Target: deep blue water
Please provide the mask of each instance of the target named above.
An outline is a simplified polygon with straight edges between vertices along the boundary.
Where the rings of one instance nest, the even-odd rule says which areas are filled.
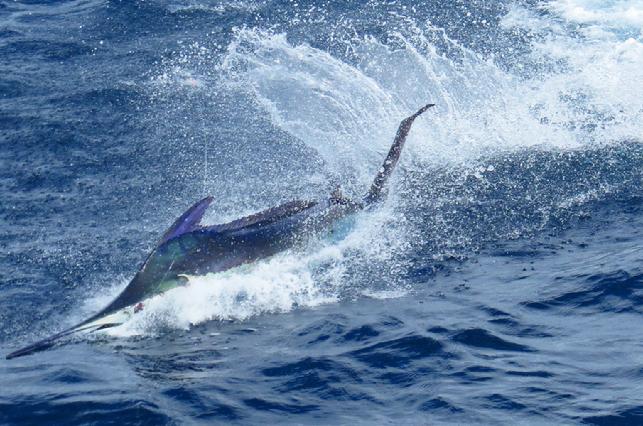
[[[402,1],[315,2],[301,1],[0,1],[0,354],[0,424],[82,424],[284,423],[305,424],[643,424],[643,96],[643,40],[640,1],[468,1],[419,3]],[[240,271],[194,279],[189,286],[155,299],[143,316],[105,335],[88,336],[28,357],[4,360],[5,354],[74,323],[101,308],[122,289],[167,226],[190,204],[207,193],[216,197],[208,221],[224,221],[294,198],[324,198],[339,182],[352,197],[365,192],[402,118],[430,100],[438,105],[414,126],[385,206],[378,212],[362,215],[337,238],[317,242]]]

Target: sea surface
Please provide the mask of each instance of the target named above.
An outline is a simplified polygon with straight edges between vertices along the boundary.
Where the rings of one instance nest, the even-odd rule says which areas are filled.
[[[639,0],[282,1],[278,0],[0,0],[0,424],[570,424],[643,425],[643,3]],[[383,207],[360,215],[339,234],[227,273],[191,278],[189,284],[148,301],[145,309],[119,328],[83,337],[34,355],[5,361],[5,354],[72,325],[102,308],[123,289],[166,228],[192,203],[210,193],[215,199],[205,222],[225,222],[289,200],[324,198],[339,185],[350,198],[364,194],[389,148],[400,120],[430,101],[437,106],[416,120]]]

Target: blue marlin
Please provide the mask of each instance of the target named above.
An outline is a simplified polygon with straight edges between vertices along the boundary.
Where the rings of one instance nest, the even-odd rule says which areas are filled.
[[[154,296],[187,283],[190,276],[221,272],[268,257],[303,243],[313,237],[320,237],[332,230],[335,224],[347,217],[380,204],[387,194],[387,183],[399,159],[403,147],[414,120],[435,104],[429,104],[401,122],[393,143],[367,194],[359,201],[348,199],[337,189],[326,199],[319,201],[296,200],[223,224],[204,226],[199,223],[213,199],[209,196],[197,202],[178,218],[161,238],[156,247],[147,257],[142,266],[128,285],[109,305],[91,317],[72,327],[7,355],[7,360],[47,349],[61,342],[64,337],[84,332],[91,332],[121,325],[142,309],[146,300]]]

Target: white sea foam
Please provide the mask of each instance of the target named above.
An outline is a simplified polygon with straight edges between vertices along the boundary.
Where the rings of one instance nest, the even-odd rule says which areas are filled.
[[[640,32],[643,27],[643,1],[639,0],[557,0],[546,4],[546,7],[558,13],[567,20],[588,24],[598,24],[621,28],[628,27],[636,28]]]
[[[147,301],[143,310],[125,325],[109,332],[116,335],[128,335],[144,333],[165,328],[188,328],[192,325],[212,320],[243,320],[258,314],[286,312],[297,306],[311,307],[336,300],[330,292],[325,292],[315,285],[306,259],[291,253],[285,253],[267,260],[222,273],[190,277],[188,285],[168,291]]]
[[[531,99],[541,116],[553,125],[563,124],[568,128],[572,127],[577,138],[602,143],[626,140],[641,141],[643,112],[643,67],[643,43],[640,20],[643,15],[643,1],[560,0],[543,4],[543,8],[560,17],[563,21],[552,19],[552,15],[536,14],[519,6],[513,6],[503,22],[506,27],[528,28],[542,36],[533,44],[530,59],[538,63],[549,63],[554,71],[537,75],[532,80],[535,90]]]

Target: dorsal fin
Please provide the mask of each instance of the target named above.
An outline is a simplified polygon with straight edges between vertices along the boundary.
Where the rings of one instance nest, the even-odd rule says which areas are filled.
[[[233,231],[257,225],[264,225],[294,215],[317,205],[317,201],[294,200],[275,207],[270,208],[262,211],[227,223],[204,227],[209,231],[220,232]]]
[[[160,245],[175,237],[192,231],[197,228],[205,212],[213,200],[213,196],[209,196],[197,202],[181,215],[165,233],[159,242]]]

